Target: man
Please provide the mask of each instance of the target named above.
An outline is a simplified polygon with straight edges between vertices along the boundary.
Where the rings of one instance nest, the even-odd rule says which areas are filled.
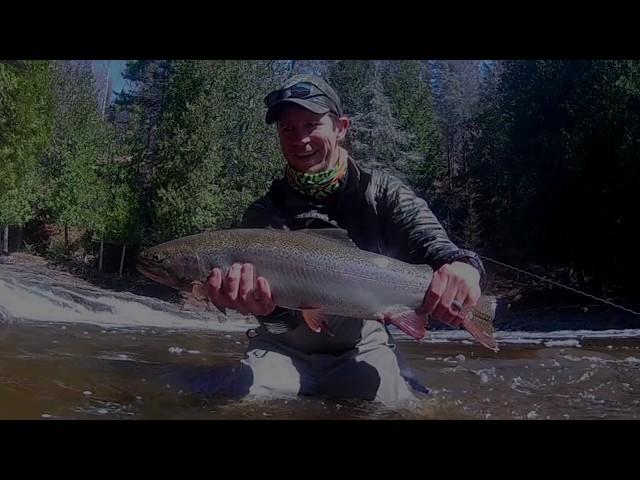
[[[480,298],[480,280],[484,273],[481,261],[473,252],[460,249],[452,243],[424,200],[419,198],[397,178],[382,172],[362,170],[342,146],[351,121],[345,116],[337,93],[320,77],[297,74],[264,99],[267,106],[266,123],[276,123],[282,152],[287,164],[285,177],[274,181],[268,193],[249,207],[241,223],[243,228],[344,228],[359,248],[413,263],[428,263],[436,270],[433,280],[425,295],[423,309],[435,318],[451,325],[460,325],[462,311],[468,311]],[[243,366],[248,393],[258,395],[315,395],[375,400],[394,407],[415,398],[401,374],[391,337],[385,326],[377,321],[329,318],[326,330],[313,330],[302,320],[299,312],[276,307],[267,278],[257,277],[254,266],[235,264],[226,272],[214,268],[208,281],[208,293],[213,304],[257,316],[260,326],[249,334],[249,346]]]

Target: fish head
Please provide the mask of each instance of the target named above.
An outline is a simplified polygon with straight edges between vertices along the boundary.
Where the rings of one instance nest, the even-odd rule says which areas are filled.
[[[181,248],[174,246],[159,245],[154,247],[143,250],[138,256],[138,260],[137,267],[138,271],[150,279],[157,282],[170,287],[181,290],[189,289],[192,283],[197,280],[201,280],[201,276],[200,267],[197,255],[189,249]]]

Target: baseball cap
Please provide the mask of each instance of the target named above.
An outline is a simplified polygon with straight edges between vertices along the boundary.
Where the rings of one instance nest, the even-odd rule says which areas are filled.
[[[335,91],[325,80],[318,76],[306,74],[301,74],[289,78],[279,89],[272,92],[265,97],[264,102],[268,109],[266,115],[266,123],[270,124],[276,121],[282,107],[288,104],[296,104],[301,106],[314,113],[321,114],[332,112],[339,116],[343,114],[341,102],[339,97]]]

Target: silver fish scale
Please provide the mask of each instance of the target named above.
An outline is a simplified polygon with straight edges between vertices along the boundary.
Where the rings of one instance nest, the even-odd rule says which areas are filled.
[[[426,265],[413,265],[359,249],[352,244],[320,235],[315,231],[285,231],[258,229],[235,230],[210,232],[182,239],[196,251],[201,263],[201,274],[207,275],[214,266],[226,269],[234,262],[255,264],[257,274],[269,279],[276,304],[289,308],[322,306],[326,313],[361,318],[373,318],[388,307],[401,305],[415,308],[421,304],[424,293],[432,278],[432,269]]]

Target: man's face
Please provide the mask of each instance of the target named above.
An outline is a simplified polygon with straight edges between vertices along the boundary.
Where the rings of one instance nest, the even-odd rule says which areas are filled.
[[[307,173],[313,173],[326,170],[334,166],[338,159],[339,154],[338,143],[345,136],[349,123],[347,117],[342,117],[335,122],[329,114],[316,114],[302,107],[291,105],[283,109],[277,122],[281,149],[286,160],[296,170]]]

